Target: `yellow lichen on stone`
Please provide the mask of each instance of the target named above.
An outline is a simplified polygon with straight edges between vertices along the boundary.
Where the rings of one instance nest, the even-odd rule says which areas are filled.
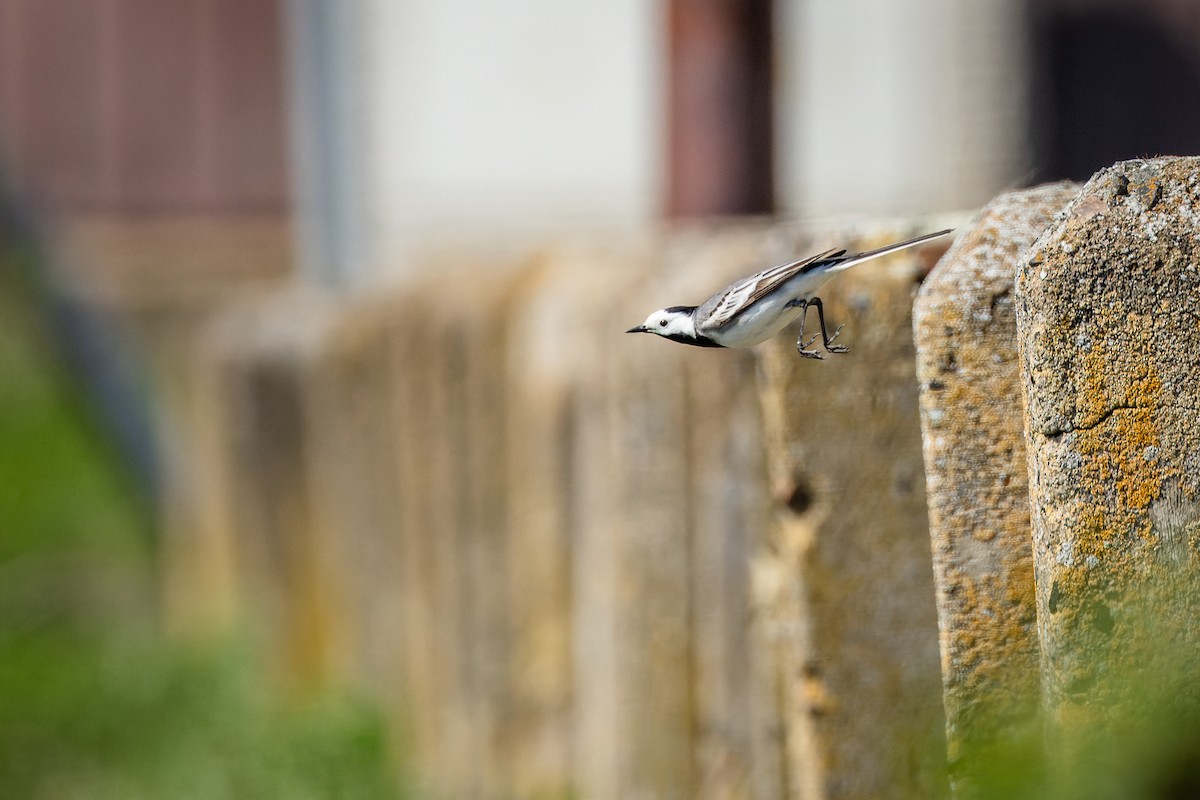
[[[1124,387],[1123,397],[1115,398],[1105,385],[1104,375],[1112,373],[1100,346],[1088,349],[1084,359],[1084,381],[1077,398],[1077,409],[1084,427],[1078,432],[1077,451],[1083,456],[1082,473],[1085,488],[1092,497],[1104,497],[1111,487],[1115,491],[1118,507],[1129,509],[1145,509],[1160,495],[1163,482],[1169,472],[1148,460],[1147,454],[1161,448],[1161,429],[1158,418],[1162,404],[1162,382],[1154,368],[1145,360],[1127,377],[1128,385]]]

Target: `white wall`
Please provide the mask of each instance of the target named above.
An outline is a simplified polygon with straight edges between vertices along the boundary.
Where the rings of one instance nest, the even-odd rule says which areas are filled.
[[[656,0],[607,0],[593,3],[544,0],[366,0],[363,44],[368,54],[368,77],[363,98],[368,134],[366,206],[378,258],[388,262],[422,241],[579,228],[639,228],[657,216],[661,195],[663,12]]]
[[[303,257],[314,262],[310,273],[333,284],[357,283],[377,268],[395,272],[413,264],[412,251],[448,242],[536,241],[552,232],[638,230],[657,220],[664,195],[666,0],[290,0],[297,81],[297,188]],[[1024,142],[1023,51],[1019,0],[778,0],[778,195],[783,216],[901,215],[977,206],[1021,179]]]
[[[805,216],[840,214],[898,214],[974,207],[990,199],[998,190],[1018,184],[1024,168],[1024,52],[1021,36],[1021,3],[1011,0],[780,0],[779,183],[783,213]]]

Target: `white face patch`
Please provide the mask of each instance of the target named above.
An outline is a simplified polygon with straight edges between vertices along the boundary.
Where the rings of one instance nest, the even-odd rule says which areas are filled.
[[[648,331],[662,336],[681,335],[695,337],[694,323],[691,314],[663,309],[655,312],[646,319],[644,326]]]

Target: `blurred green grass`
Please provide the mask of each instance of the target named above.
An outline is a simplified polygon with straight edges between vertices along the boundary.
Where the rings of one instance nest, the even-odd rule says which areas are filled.
[[[157,625],[151,509],[97,424],[81,391],[59,354],[31,271],[31,255],[0,240],[0,798],[391,798],[401,796],[379,712],[368,701],[337,696],[285,698],[265,684],[246,647],[228,644],[192,651],[167,643]]]

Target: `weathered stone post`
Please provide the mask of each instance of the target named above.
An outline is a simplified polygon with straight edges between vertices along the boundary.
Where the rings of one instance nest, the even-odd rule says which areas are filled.
[[[822,293],[831,324],[847,323],[843,338],[852,351],[816,362],[798,357],[791,338],[782,336],[762,348],[760,370],[770,482],[779,504],[769,554],[758,567],[762,583],[775,583],[768,624],[786,667],[784,692],[788,771],[792,795],[808,800],[936,796],[940,793],[944,746],[934,589],[930,558],[912,334],[912,299],[919,280],[941,251],[936,245],[860,266],[836,278]],[[870,237],[833,236],[795,248],[798,253],[834,246],[865,249],[931,229],[904,228]]]
[[[1090,730],[1103,732],[1162,707],[1146,700],[1150,696],[1178,707],[1195,703],[1200,689],[1200,402],[1200,157],[1126,161],[1097,173],[1022,262],[1016,284],[1018,338],[1027,410],[1026,422],[1043,689],[1053,728],[1069,737]]]
[[[610,444],[606,416],[596,407],[604,399],[597,373],[604,373],[605,351],[620,344],[620,327],[611,324],[610,310],[630,284],[644,256],[624,247],[602,252],[566,243],[541,254],[537,268],[523,276],[520,303],[506,322],[510,353],[506,366],[508,561],[511,614],[512,710],[506,735],[512,775],[511,797],[612,796],[602,792],[615,779],[610,768],[617,748],[611,723],[613,674],[610,660],[597,654],[611,655],[611,551],[613,527],[619,520],[608,498],[614,475],[606,456]]]
[[[1020,375],[1017,356],[1013,285],[1019,259],[1079,190],[1076,183],[1059,183],[1000,196],[959,232],[955,243],[924,282],[913,310],[930,530],[936,586],[949,755],[956,792],[969,796],[975,779],[987,781],[995,746],[1013,752],[1038,740],[1040,690],[1033,565]]]
[[[328,299],[317,294],[284,292],[234,310],[219,321],[204,343],[216,392],[213,410],[219,412],[225,457],[220,497],[235,535],[237,593],[253,630],[264,644],[264,663],[303,689],[319,686],[343,670],[346,647],[345,612],[328,518],[315,482],[310,383],[333,312]]]
[[[409,377],[406,361],[395,356],[406,343],[396,328],[406,311],[403,295],[376,292],[372,297],[340,298],[328,323],[312,365],[306,391],[307,440],[304,445],[306,459],[310,462],[312,502],[321,512],[329,532],[328,552],[344,617],[345,651],[341,655],[342,679],[365,686],[394,702],[402,689],[396,676],[405,648],[404,582],[396,578],[404,572],[405,553],[402,546],[398,430],[408,409],[397,402],[398,384]]]
[[[754,353],[687,348],[681,353],[687,392],[688,438],[686,444],[690,484],[688,505],[692,649],[694,798],[778,798],[786,793],[777,661],[769,646],[764,609],[755,592],[754,568],[768,548],[771,517]],[[779,255],[772,229],[757,225],[732,225],[696,238],[680,232],[666,258],[676,284],[659,295],[695,303],[732,279],[772,262]]]
[[[402,579],[410,582],[414,608],[408,620],[415,660],[410,697],[423,722],[417,722],[417,755],[434,794],[458,797],[483,797],[511,786],[510,721],[512,712],[510,559],[508,522],[506,373],[508,368],[507,325],[523,265],[499,261],[480,271],[468,256],[442,262],[429,279],[410,288],[423,310],[404,333],[416,337],[421,346],[408,349],[409,362],[399,367],[410,385],[402,397],[408,408],[402,447],[408,451],[401,465],[409,499],[414,505],[410,528],[402,532],[409,563]],[[454,303],[445,302],[445,285],[459,287]]]
[[[759,628],[751,615],[751,554],[764,517],[761,432],[751,353],[683,347],[654,337],[627,337],[621,332],[660,306],[696,300],[761,259],[762,229],[674,233],[656,259],[662,267],[643,287],[626,288],[596,336],[605,351],[595,362],[604,368],[581,383],[577,439],[578,530],[574,594],[578,687],[580,795],[599,798],[644,797],[662,798],[777,797],[784,783],[773,740],[775,706],[760,690],[761,650],[754,642]]]

